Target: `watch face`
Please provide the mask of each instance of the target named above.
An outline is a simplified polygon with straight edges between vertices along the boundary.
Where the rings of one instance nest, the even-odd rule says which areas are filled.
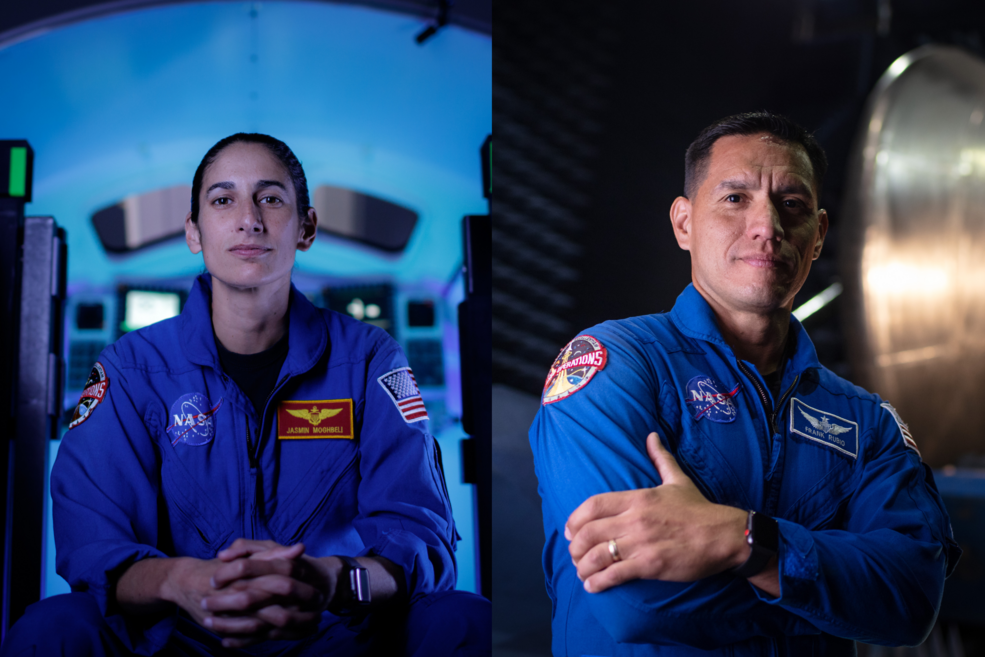
[[[370,595],[369,576],[368,569],[361,568],[354,568],[349,571],[350,584],[353,598],[353,601],[359,604],[369,604],[371,600]]]
[[[752,527],[749,533],[750,545],[754,544],[774,554],[778,552],[778,524],[774,518],[756,513],[752,517]]]

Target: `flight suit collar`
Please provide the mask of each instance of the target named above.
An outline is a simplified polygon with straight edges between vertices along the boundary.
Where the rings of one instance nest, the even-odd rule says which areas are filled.
[[[696,340],[714,343],[732,353],[731,349],[722,336],[711,307],[693,285],[689,284],[679,296],[670,314],[675,326],[685,335]],[[791,314],[789,339],[793,340],[794,347],[786,370],[798,373],[810,368],[820,366],[814,346],[800,322]]]
[[[309,371],[323,355],[329,344],[328,331],[322,314],[292,283],[291,290],[289,332],[289,348],[284,371],[293,376]],[[221,370],[211,322],[211,304],[212,282],[210,274],[206,273],[196,278],[181,314],[182,334],[185,338],[185,352],[188,359],[193,363]]]
[[[683,334],[694,339],[715,343],[725,348],[730,349],[722,337],[716,321],[714,313],[710,306],[696,289],[693,284],[689,284],[679,296],[671,312],[671,317],[674,323]]]

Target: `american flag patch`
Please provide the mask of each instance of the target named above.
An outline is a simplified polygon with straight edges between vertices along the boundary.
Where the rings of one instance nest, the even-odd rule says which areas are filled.
[[[403,367],[389,372],[378,378],[379,383],[391,398],[405,421],[409,423],[428,419],[424,403],[410,367]]]
[[[922,461],[922,456],[913,437],[910,432],[907,424],[903,422],[898,412],[890,403],[882,403],[880,406],[890,412],[899,427],[903,439],[906,446],[914,450],[921,459]]]

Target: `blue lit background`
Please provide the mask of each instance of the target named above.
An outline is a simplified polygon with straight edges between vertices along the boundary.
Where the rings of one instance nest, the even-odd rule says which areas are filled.
[[[190,182],[199,159],[214,142],[237,131],[257,131],[272,134],[290,145],[304,165],[311,190],[323,183],[359,190],[407,206],[419,214],[419,224],[403,255],[388,255],[320,235],[310,252],[298,255],[297,281],[386,280],[398,287],[397,302],[423,293],[439,299],[437,332],[443,339],[446,383],[442,401],[449,419],[461,414],[454,306],[461,300],[461,217],[488,212],[481,193],[480,144],[491,131],[491,40],[486,36],[449,25],[421,47],[413,39],[423,26],[419,18],[362,7],[304,2],[242,3],[183,3],[133,11],[72,24],[8,46],[0,45],[0,71],[4,72],[7,93],[0,104],[0,138],[27,138],[35,150],[34,201],[26,207],[28,215],[53,215],[68,232],[70,297],[107,291],[120,281],[185,281],[202,270],[201,256],[193,256],[179,239],[126,256],[110,256],[101,248],[89,218],[94,211],[134,194]],[[461,484],[458,442],[464,435],[459,424],[449,420],[438,431],[455,515],[463,538],[459,548],[459,589],[476,590],[471,486]],[[46,595],[67,591],[67,584],[55,574],[49,517],[45,583]]]

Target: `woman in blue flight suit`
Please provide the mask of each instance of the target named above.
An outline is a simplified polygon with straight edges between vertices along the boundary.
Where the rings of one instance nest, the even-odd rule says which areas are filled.
[[[206,155],[195,174],[185,236],[192,253],[202,252],[208,272],[197,279],[181,315],[127,335],[105,350],[94,367],[54,466],[51,483],[58,570],[74,591],[33,605],[10,633],[3,654],[16,655],[32,646],[37,654],[152,654],[165,649],[205,655],[224,648],[243,648],[259,654],[489,654],[491,609],[484,598],[455,590],[455,528],[426,413],[412,373],[399,346],[385,332],[342,315],[317,309],[290,284],[296,251],[311,247],[317,223],[301,165],[286,144],[265,135],[237,134],[218,142]]]

